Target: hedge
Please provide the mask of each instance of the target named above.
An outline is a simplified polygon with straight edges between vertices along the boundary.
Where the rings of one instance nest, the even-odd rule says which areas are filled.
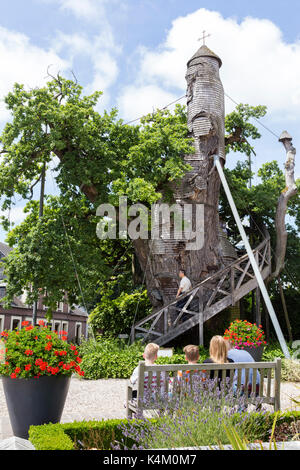
[[[78,447],[77,444],[78,440],[85,442],[95,436],[98,443],[101,442],[99,450],[111,450],[111,443],[115,440],[121,441],[123,437],[122,431],[120,427],[129,423],[126,419],[120,420],[87,421],[59,424],[47,424],[40,426],[31,426],[29,432],[29,439],[37,450],[74,450]],[[258,435],[255,436],[255,439],[268,440],[269,434],[274,418],[274,413],[268,413],[264,414],[258,413],[253,413],[253,426]],[[300,412],[294,411],[280,413],[277,419],[277,425],[284,422],[289,423],[296,419],[300,419]],[[251,430],[249,427],[249,434],[246,430],[247,435],[251,436]],[[126,442],[129,448],[132,443]],[[158,420],[151,420],[152,423]],[[251,422],[248,426],[251,427]]]
[[[69,423],[46,424],[39,426],[31,426],[29,430],[29,440],[37,450],[74,450],[80,446],[79,441],[83,442],[84,444],[93,443],[96,438],[98,444],[101,443],[99,450],[111,450],[111,443],[115,441],[121,441],[124,439],[121,426],[128,426],[128,419],[108,419],[110,420],[92,421],[76,421]],[[134,442],[130,440],[126,444],[131,447]],[[151,423],[155,422],[158,420],[152,419]]]

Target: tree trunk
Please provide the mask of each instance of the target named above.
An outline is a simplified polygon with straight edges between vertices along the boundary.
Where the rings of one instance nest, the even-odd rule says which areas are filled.
[[[288,203],[291,198],[297,194],[297,187],[295,183],[294,174],[295,160],[296,150],[292,144],[292,138],[285,130],[281,135],[279,141],[283,143],[286,151],[285,174],[286,186],[279,197],[276,214],[275,223],[277,237],[276,242],[275,269],[271,276],[271,279],[277,278],[284,267],[287,242],[287,233],[285,223],[285,219]]]
[[[219,227],[218,206],[220,186],[220,180],[217,172],[213,170],[213,155],[217,154],[225,161],[224,120],[224,93],[222,84],[219,77],[219,69],[221,65],[221,60],[205,46],[202,46],[188,63],[187,76],[187,97],[188,129],[194,142],[195,154],[183,156],[186,163],[190,165],[191,169],[181,181],[169,185],[173,195],[173,201],[185,219],[186,204],[193,208],[192,218],[188,219],[190,223],[190,229],[196,232],[196,228],[199,221],[200,207],[204,208],[202,222],[198,225],[197,232],[202,231],[204,238],[204,246],[189,246],[196,241],[197,234],[189,240],[187,234],[180,236],[175,236],[174,220],[170,221],[171,231],[169,238],[167,234],[170,222],[163,217],[161,221],[157,215],[155,219],[154,227],[160,235],[157,239],[145,240],[138,239],[133,242],[140,265],[145,274],[146,284],[150,299],[154,307],[163,306],[175,298],[178,287],[178,273],[180,268],[184,268],[193,285],[224,266],[221,255],[219,241]]]

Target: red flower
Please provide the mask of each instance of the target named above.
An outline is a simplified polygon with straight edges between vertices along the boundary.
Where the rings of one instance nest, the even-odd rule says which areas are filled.
[[[70,346],[71,350],[76,351],[76,346],[72,345]]]
[[[27,364],[26,366],[25,364],[25,370],[27,371],[31,369],[31,364]]]
[[[15,373],[20,373],[21,372],[21,368],[20,367],[16,367],[15,369]]]
[[[38,323],[40,326],[44,326],[45,324],[46,323],[42,320],[39,320]]]
[[[33,326],[31,325],[29,326],[28,326],[24,329],[27,331],[34,329],[33,328]]]
[[[63,369],[68,370],[70,370],[71,366],[70,364],[64,364],[63,367]]]
[[[76,358],[77,363],[81,363],[82,361],[83,360],[79,357]]]
[[[67,332],[63,330],[59,332],[60,335],[67,336],[68,334],[68,332]]]
[[[24,351],[26,352],[25,353],[27,356],[32,355],[33,355],[33,351],[29,349]]]
[[[29,321],[23,321],[22,324],[22,326],[26,326],[29,325]]]
[[[8,337],[9,333],[8,335],[8,332],[4,331],[1,333],[1,336],[6,337]]]
[[[51,335],[47,335],[46,338],[47,339],[51,340],[52,338],[52,336]]]
[[[52,348],[52,343],[50,342],[49,341],[45,347],[45,351],[46,350],[50,351]]]
[[[79,374],[80,376],[84,376],[84,371],[80,371]]]
[[[9,376],[13,379],[17,378],[16,374],[14,373],[13,373]]]
[[[63,336],[60,338],[64,341],[68,340],[67,339],[67,336]]]

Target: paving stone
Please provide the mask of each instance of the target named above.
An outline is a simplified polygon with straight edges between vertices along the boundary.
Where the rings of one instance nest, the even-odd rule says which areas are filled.
[[[35,448],[31,443],[30,441],[17,437],[14,436],[7,439],[0,441],[0,451],[5,450],[35,450]]]

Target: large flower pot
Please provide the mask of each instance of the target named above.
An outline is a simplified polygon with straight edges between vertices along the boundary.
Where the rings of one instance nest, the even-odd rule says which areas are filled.
[[[243,349],[249,353],[253,358],[256,361],[254,362],[259,362],[261,361],[264,349],[264,345],[260,345],[262,346],[255,347],[245,346]]]
[[[38,378],[31,378],[27,379],[21,378],[13,379],[9,377],[2,377],[3,386],[12,429],[15,436],[28,439],[28,430],[31,425],[40,425],[48,423],[56,423],[60,421],[68,391],[70,383],[70,377],[64,376],[42,376]]]

